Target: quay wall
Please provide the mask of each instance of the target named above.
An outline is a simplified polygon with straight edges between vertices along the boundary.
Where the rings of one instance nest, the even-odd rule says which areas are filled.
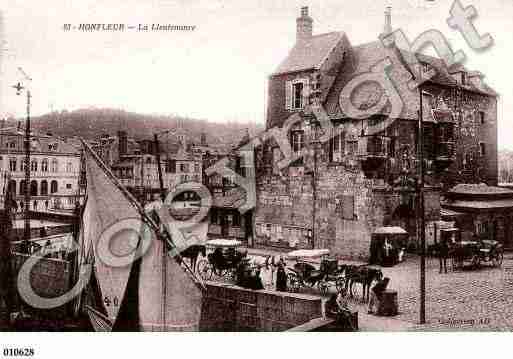
[[[321,299],[314,296],[302,294],[264,290],[251,290],[224,283],[206,282],[207,291],[203,301],[200,331],[284,331],[300,325],[322,316]]]

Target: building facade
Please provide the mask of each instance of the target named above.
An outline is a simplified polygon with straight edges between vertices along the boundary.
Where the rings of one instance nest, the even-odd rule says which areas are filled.
[[[150,140],[135,141],[129,138],[125,131],[119,131],[118,136],[105,136],[93,147],[106,164],[110,167],[113,173],[125,187],[143,202],[151,201],[159,197],[160,187],[158,172],[158,164],[154,142]],[[176,153],[167,153],[161,150],[160,156],[163,184],[166,191],[171,191],[182,183],[193,182],[202,183],[202,157],[189,151],[181,144]]]
[[[79,185],[81,170],[81,161],[80,152],[73,146],[53,136],[32,133],[30,147],[30,180],[29,189],[31,198],[30,211],[70,211],[74,209],[76,203],[80,196]],[[25,135],[24,130],[13,128],[0,129],[0,162],[1,180],[5,182],[3,186],[14,194],[18,212],[22,212],[24,207],[25,160],[24,139]]]
[[[424,202],[427,240],[433,240],[435,223],[440,220],[440,200],[450,188],[460,183],[482,183],[497,186],[497,94],[483,82],[481,74],[458,65],[447,68],[442,60],[419,54],[412,54],[396,46],[377,41],[353,47],[346,33],[335,32],[313,36],[313,21],[305,7],[296,21],[297,33],[296,44],[269,79],[266,130],[278,129],[286,133],[292,156],[285,156],[277,136],[268,136],[256,152],[257,206],[255,213],[255,246],[285,248],[330,248],[333,253],[345,257],[368,258],[371,234],[380,226],[397,225],[407,230],[410,236],[412,247],[416,247],[417,227],[415,212],[419,203],[415,194],[420,151],[423,150],[425,174]],[[421,82],[432,70],[436,74],[417,87],[409,88],[411,79]],[[422,150],[419,146],[419,113],[423,121]]]

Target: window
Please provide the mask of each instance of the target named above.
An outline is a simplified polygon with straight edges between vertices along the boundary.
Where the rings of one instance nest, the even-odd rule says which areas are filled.
[[[43,172],[47,172],[48,170],[48,161],[47,159],[43,159],[41,166],[41,171]]]
[[[53,159],[51,163],[51,172],[58,172],[58,161],[57,159]]]
[[[304,145],[304,131],[300,130],[295,130],[291,132],[291,145],[292,149],[295,153],[299,152],[303,149]]]
[[[43,197],[43,195],[47,195],[48,193],[48,182],[45,180],[44,179],[41,183],[40,193]]]
[[[472,155],[471,153],[467,152],[464,157],[463,161],[463,165],[464,169],[468,170],[472,168],[472,164],[473,160]]]
[[[31,170],[32,172],[36,172],[38,167],[37,161],[36,160],[32,160],[31,163]]]
[[[68,183],[66,185],[66,189],[71,189],[72,188],[72,184]]]
[[[67,162],[66,167],[66,172],[70,173],[71,171],[72,173],[72,164],[71,162]]]
[[[10,180],[8,183],[8,192],[12,194],[13,196],[16,195],[16,185],[17,185],[15,180]]]
[[[483,111],[479,111],[479,115],[480,123],[483,124],[485,123],[485,113]]]
[[[480,151],[480,155],[483,156],[486,154],[485,147],[485,143],[480,142],[479,145]]]
[[[57,192],[58,190],[58,184],[56,180],[52,180],[51,185],[51,192],[52,194]]]
[[[176,171],[176,161],[174,160],[167,160],[165,163],[165,172],[168,173],[175,173]]]
[[[219,218],[217,210],[213,209],[212,208],[210,216],[211,218],[211,223],[214,224],[218,224],[219,220]]]
[[[232,218],[232,225],[235,227],[240,227],[240,216],[239,212],[238,212],[234,213],[234,214]]]
[[[304,83],[300,82],[298,83],[293,84],[293,109],[299,109],[303,108],[303,93]]]
[[[180,163],[180,171],[184,173],[187,173],[188,171],[188,164],[186,164],[182,163],[181,165]]]
[[[17,166],[17,160],[15,158],[11,158],[10,160],[9,158],[9,167],[10,171],[14,172],[15,170],[16,172]]]
[[[287,81],[285,85],[286,90],[285,97],[285,106],[287,110],[299,110],[304,108],[306,104],[305,102],[306,96],[305,90],[308,88],[308,78],[302,78],[300,79],[296,79],[292,81]]]
[[[21,180],[23,181],[20,181],[19,189],[19,193],[20,195],[24,195],[25,193],[25,180]]]
[[[347,154],[350,155],[357,155],[358,153],[358,141],[356,140],[349,140],[346,142],[347,146]]]
[[[30,184],[30,195],[33,196],[37,196],[38,192],[38,186],[36,181],[34,180],[32,180]]]
[[[196,163],[194,164],[195,172],[198,172],[196,173],[200,172],[200,167],[199,163]]]
[[[335,162],[339,162],[343,159],[345,151],[345,135],[344,133],[340,133],[332,138],[332,156],[331,161]]]
[[[10,144],[10,148],[15,148],[16,146],[15,142],[11,142]]]

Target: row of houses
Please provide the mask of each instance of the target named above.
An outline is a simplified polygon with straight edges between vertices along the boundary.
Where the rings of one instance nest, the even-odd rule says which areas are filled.
[[[80,148],[50,134],[44,134],[32,132],[30,138],[30,181],[28,188],[31,197],[30,210],[48,212],[68,212],[72,211],[83,194],[81,190],[81,155]],[[24,207],[25,173],[25,152],[24,148],[25,130],[21,127],[0,128],[0,184],[2,199],[7,190],[13,194],[14,201],[13,205],[18,212],[22,212]]]

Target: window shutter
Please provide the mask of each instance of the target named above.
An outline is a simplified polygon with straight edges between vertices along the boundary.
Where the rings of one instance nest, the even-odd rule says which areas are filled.
[[[309,80],[310,79],[306,78],[302,81],[303,83],[303,91],[302,96],[303,94],[302,107],[305,108],[309,103],[309,97],[310,91],[309,84]]]
[[[328,156],[329,156],[328,158],[329,162],[333,162],[334,158],[333,157],[334,147],[334,143],[335,139],[338,139],[338,137],[335,137],[336,131],[336,129],[332,128],[330,130],[330,137],[328,143],[329,141]]]
[[[345,196],[342,196],[342,218],[344,219],[353,220],[354,218],[354,196],[347,195],[343,195]]]
[[[285,107],[287,110],[291,110],[292,108],[292,100],[293,94],[292,81],[286,81],[285,86]]]

